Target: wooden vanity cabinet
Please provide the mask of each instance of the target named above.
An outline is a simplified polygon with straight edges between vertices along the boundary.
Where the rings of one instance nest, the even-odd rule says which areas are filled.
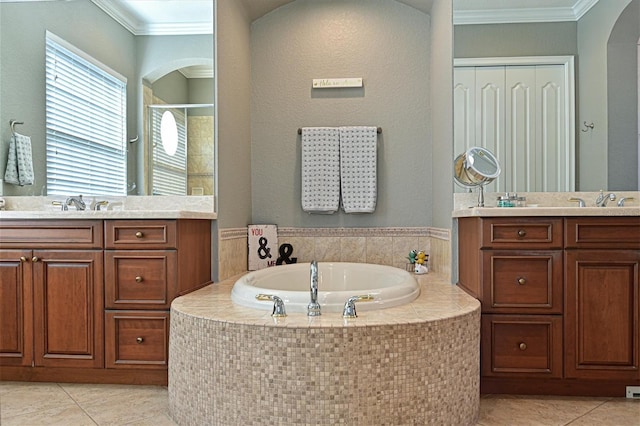
[[[567,266],[565,276],[565,374],[567,378],[602,379],[616,379],[637,385],[640,380],[640,217],[622,217],[618,218],[567,218],[565,227],[566,237],[565,262]]]
[[[170,304],[174,298],[211,283],[211,233],[209,220],[141,220],[3,220],[0,224],[0,380],[112,383],[167,384],[167,375]]]
[[[168,369],[169,310],[171,302],[179,296],[210,283],[210,259],[211,255],[210,238],[210,222],[202,220],[106,220],[105,225],[105,270],[106,284],[105,288],[106,302],[105,324],[106,338],[106,368],[121,369]]]
[[[98,368],[103,366],[103,290],[102,229],[100,221],[49,221],[27,222],[11,221],[0,224],[0,254],[2,258],[1,277],[2,312],[0,316],[2,335],[0,353],[0,365],[43,367],[77,367]],[[32,250],[14,250],[15,247],[31,247]]]
[[[571,217],[565,218],[543,217],[469,217],[458,219],[459,286],[480,300],[482,305],[481,334],[481,392],[486,393],[502,393],[624,396],[625,386],[640,386],[640,217]]]

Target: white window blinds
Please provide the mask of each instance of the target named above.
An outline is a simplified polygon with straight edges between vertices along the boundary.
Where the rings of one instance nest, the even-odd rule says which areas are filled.
[[[126,79],[88,56],[52,33],[47,32],[46,39],[46,141],[47,195],[126,195]]]
[[[150,108],[151,124],[151,131],[153,143],[152,168],[152,186],[154,195],[185,195],[187,190],[187,149],[186,145],[187,133],[187,118],[184,110],[176,108],[162,109],[164,108]],[[162,142],[161,122],[164,111],[171,111],[175,119],[177,128],[178,140],[177,151],[173,155],[168,154]]]

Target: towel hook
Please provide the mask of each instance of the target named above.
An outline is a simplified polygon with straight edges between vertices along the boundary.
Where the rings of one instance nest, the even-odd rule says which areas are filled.
[[[11,132],[15,135],[15,125],[20,125],[24,124],[24,122],[20,122],[14,119],[12,119],[9,121],[10,123]]]

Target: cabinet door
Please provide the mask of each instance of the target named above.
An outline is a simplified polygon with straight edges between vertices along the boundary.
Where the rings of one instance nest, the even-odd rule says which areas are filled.
[[[34,252],[34,331],[35,365],[50,367],[77,367],[98,368],[103,366],[104,353],[103,312],[104,303],[102,274],[103,272],[102,251],[66,251],[44,250]]]
[[[558,315],[498,315],[482,314],[482,320],[481,367],[483,376],[558,378],[562,377],[562,317]]]
[[[640,330],[639,326],[640,304],[639,272],[640,264],[640,250],[576,250],[566,251],[565,302],[565,375],[569,378],[640,380],[639,360],[640,350]]]
[[[26,366],[31,365],[33,357],[32,288],[31,250],[0,250],[0,365],[7,365]]]

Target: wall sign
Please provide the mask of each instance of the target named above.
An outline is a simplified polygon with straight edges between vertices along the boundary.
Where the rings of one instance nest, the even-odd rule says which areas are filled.
[[[363,86],[363,78],[327,78],[325,79],[313,79],[312,86],[314,89],[331,88],[338,88],[359,87]]]
[[[277,237],[277,225],[248,225],[248,242],[249,246],[248,253],[248,268],[250,271],[257,270],[276,265],[276,261],[278,257],[276,250],[278,246]]]

